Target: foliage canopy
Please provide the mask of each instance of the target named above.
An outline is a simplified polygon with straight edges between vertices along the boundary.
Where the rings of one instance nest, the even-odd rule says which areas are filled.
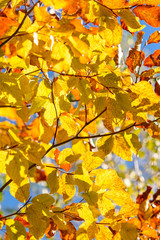
[[[103,165],[108,154],[112,153],[127,161],[132,161],[133,154],[137,155],[142,146],[139,137],[140,132],[145,131],[154,139],[160,139],[160,90],[158,79],[160,71],[160,49],[146,57],[144,50],[146,45],[160,42],[160,33],[156,30],[152,33],[142,50],[144,25],[139,20],[143,20],[154,28],[160,27],[160,1],[156,0],[75,0],[49,0],[34,1],[12,0],[0,0],[0,91],[0,114],[1,118],[0,127],[0,174],[5,179],[0,189],[2,193],[9,186],[11,195],[24,205],[15,212],[0,217],[0,226],[5,229],[5,240],[22,239],[41,239],[44,235],[51,239],[58,230],[62,239],[66,240],[97,239],[116,240],[159,239],[160,223],[159,189],[150,200],[151,186],[145,192],[137,197],[136,202],[132,200],[131,196],[122,180],[114,169]],[[126,64],[122,64],[120,53],[120,45],[124,30],[136,37],[135,45],[129,52],[126,60]],[[38,185],[43,180],[49,189],[50,193],[42,193],[32,197],[30,192],[34,181]]]

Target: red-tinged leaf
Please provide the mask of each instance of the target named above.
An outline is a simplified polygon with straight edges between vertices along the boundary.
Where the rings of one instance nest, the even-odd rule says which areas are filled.
[[[137,33],[137,39],[135,43],[135,47],[137,50],[140,49],[139,45],[140,47],[143,40],[143,37],[144,33],[145,32],[141,31]]]
[[[158,6],[152,7],[154,6],[145,5],[147,6],[137,6],[137,7],[133,9],[133,11],[135,14],[137,16],[142,20],[146,21],[145,22],[153,27],[160,27],[160,7]]]
[[[149,38],[147,42],[148,44],[152,43],[156,43],[160,42],[160,31],[156,31],[152,33]]]
[[[151,79],[149,78],[152,78],[154,74],[154,70],[152,69],[150,69],[142,72],[140,77],[140,81],[147,81]]]
[[[156,81],[155,86],[155,92],[159,97],[160,95],[160,85],[158,81]]]
[[[147,57],[144,62],[144,66],[151,67],[156,66],[160,66],[160,49],[157,50],[152,54]]]
[[[66,171],[69,171],[71,167],[71,164],[69,163],[59,164],[59,158],[60,150],[58,149],[56,149],[54,153],[55,155],[55,160],[58,166]]]
[[[122,28],[130,33],[134,36],[136,34],[134,32],[130,32],[127,26],[124,21],[125,20],[120,19],[121,25]]]
[[[2,37],[8,30],[11,26],[15,26],[18,27],[18,25],[19,25],[17,21],[12,20],[5,17],[0,17],[0,37]]]
[[[39,169],[37,167],[35,173],[34,178],[35,182],[46,181],[47,177],[44,170],[43,169]]]
[[[15,44],[11,43],[7,43],[6,46],[5,44],[3,48],[2,48],[5,54],[8,58],[10,58],[17,55],[16,47]]]
[[[139,203],[139,204],[148,199],[149,193],[151,192],[152,188],[149,186],[147,186],[147,190],[143,193],[144,194],[138,195],[136,202]]]
[[[45,232],[46,236],[46,237],[50,238],[54,236],[57,230],[57,226],[53,220],[54,219],[50,218],[50,222],[48,227]]]
[[[145,56],[144,52],[143,51],[139,51],[134,48],[129,51],[129,56],[127,57],[126,64],[128,65],[129,69],[133,74],[135,72],[133,71],[137,68],[135,67],[141,66],[141,62],[144,60]]]
[[[14,220],[17,220],[18,221],[26,227],[30,225],[28,221],[27,222],[24,218],[17,216],[16,216]]]
[[[67,222],[67,227],[66,225],[67,229],[63,230],[61,230],[63,229],[59,230],[61,239],[64,240],[76,240],[76,229],[72,223],[71,222]]]

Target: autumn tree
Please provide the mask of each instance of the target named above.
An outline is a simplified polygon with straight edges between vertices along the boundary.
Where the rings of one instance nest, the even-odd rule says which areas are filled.
[[[151,191],[153,186],[148,186],[145,192],[136,192],[137,200],[133,200],[122,179],[107,160],[108,155],[120,157],[124,161],[132,161],[133,155],[137,156],[144,142],[140,140],[140,136],[143,132],[153,140],[160,140],[160,86],[158,80],[160,72],[160,49],[145,57],[145,47],[154,43],[158,44],[160,40],[160,33],[156,28],[160,27],[160,0],[59,0],[30,0],[0,0],[0,117],[0,155],[1,187],[2,198],[5,191],[9,189],[11,195],[23,205],[7,214],[1,208],[0,227],[5,233],[5,240],[22,239],[41,239],[45,236],[54,239],[58,231],[62,240],[103,239],[112,240],[159,239],[160,235],[160,190]],[[127,58],[122,61],[120,47],[123,31],[136,37],[135,45],[129,51]],[[147,24],[155,28],[147,41],[143,41],[144,30]],[[48,193],[43,192],[35,196],[33,185],[40,185],[42,181]],[[146,24],[142,25],[140,20],[144,20]]]

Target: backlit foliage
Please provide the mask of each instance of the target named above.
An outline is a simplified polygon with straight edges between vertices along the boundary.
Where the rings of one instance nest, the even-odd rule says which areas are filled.
[[[0,189],[2,193],[8,186],[11,195],[25,205],[14,212],[0,217],[0,227],[5,230],[5,240],[22,239],[42,239],[44,235],[52,239],[59,230],[60,238],[64,240],[100,239],[112,240],[160,239],[160,209],[159,190],[150,196],[151,186],[145,192],[137,197],[138,201],[134,202],[125,185],[114,169],[102,167],[106,157],[111,153],[127,161],[132,161],[133,154],[137,155],[142,146],[136,129],[147,132],[153,138],[160,140],[160,86],[157,78],[160,71],[160,49],[146,57],[142,47],[144,25],[139,20],[143,20],[154,28],[160,27],[160,1],[156,0],[98,0],[51,0],[33,1],[13,0],[0,0],[0,114],[1,118],[0,127],[0,173],[6,179]],[[135,45],[129,52],[125,67],[121,68],[119,48],[124,30],[133,35],[137,34]],[[34,197],[30,195],[33,181],[38,185],[41,180],[45,182],[51,193],[38,194]],[[160,34],[156,29],[145,44],[160,43]]]

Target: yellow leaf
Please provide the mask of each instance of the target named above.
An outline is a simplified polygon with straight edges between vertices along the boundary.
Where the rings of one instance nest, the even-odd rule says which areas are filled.
[[[109,137],[102,137],[97,141],[97,145],[98,149],[103,151],[105,154],[105,156],[109,154],[112,150],[113,146],[113,140],[112,136],[107,136]]]
[[[89,184],[90,185],[92,185],[92,182],[87,170],[86,169],[82,167],[82,173],[80,174],[76,173],[78,174],[74,174],[74,178],[80,180]]]
[[[108,240],[112,240],[113,239],[113,235],[111,231],[110,232],[109,228],[102,225],[98,225],[97,229],[98,227],[98,232],[95,237],[96,240],[105,240],[103,239]]]
[[[0,72],[0,92],[1,90],[0,100],[6,103],[13,104],[13,105],[16,104],[16,106],[21,105],[22,105],[22,94],[20,89],[15,78],[11,75],[7,73],[4,73]],[[12,59],[15,57],[11,58]]]
[[[8,152],[6,151],[0,151],[0,173],[4,173],[5,174],[6,173],[5,164],[8,156]]]
[[[40,25],[42,25],[46,24],[51,21],[52,18],[50,14],[47,12],[47,8],[44,6],[45,7],[35,6],[34,9],[35,17],[37,21]]]
[[[6,229],[7,235],[8,238],[13,240],[17,240],[17,239],[21,240],[25,240],[27,235],[24,225],[22,225],[19,221],[15,221],[12,219],[7,219],[5,222]]]
[[[122,227],[120,231],[121,236],[123,240],[136,240],[138,235],[139,229],[138,231],[137,226],[131,223],[124,222],[123,224],[122,222]]]
[[[94,170],[92,174],[95,175],[96,175],[95,181],[95,185],[100,187],[100,189],[121,189],[125,188],[125,186],[121,179],[122,178],[119,178],[115,170],[111,169],[106,170],[104,169],[97,169],[99,170]]]
[[[44,97],[48,98],[51,93],[51,87],[49,83],[47,83],[49,82],[44,80],[40,82],[38,88],[36,96],[39,97]]]
[[[146,25],[141,25],[139,22],[139,18],[134,16],[133,12],[127,9],[121,9],[123,10],[119,10],[118,13],[118,14],[125,23],[128,28],[128,29],[130,32],[134,32],[142,30],[145,26]]]
[[[107,215],[108,212],[110,212],[114,213],[114,206],[113,202],[109,199],[104,196],[106,195],[102,195],[102,197],[99,197],[98,202],[98,207],[100,211],[103,216]]]
[[[90,100],[94,98],[93,91],[91,89],[90,83],[85,79],[84,78],[82,82],[80,78],[78,81],[78,87],[77,85],[79,92],[80,90],[80,97],[81,101],[87,104]]]
[[[43,206],[40,207],[44,208],[42,207],[50,207],[55,201],[55,200],[51,195],[47,194],[40,194],[38,195],[32,199],[32,203],[36,203]]]
[[[30,186],[28,178],[24,178],[26,179],[22,181],[20,186],[13,182],[10,183],[10,191],[11,195],[15,197],[18,201],[22,202],[26,202],[30,195]]]
[[[122,37],[122,29],[120,25],[119,26],[118,22],[113,21],[109,21],[110,25],[108,23],[107,25],[102,27],[100,25],[99,30],[99,34],[105,41],[107,47],[115,46],[119,44],[120,44]]]
[[[43,3],[47,6],[51,6],[55,8],[56,9],[60,9],[66,7],[68,3],[67,4],[68,0],[63,0],[59,1],[55,0],[42,0]]]
[[[100,153],[99,152],[95,153],[91,152],[92,151],[87,151],[83,157],[82,158],[83,161],[82,166],[89,172],[94,169],[98,167],[102,164],[104,160],[99,156],[98,157],[98,153],[100,156]]]
[[[78,128],[78,127],[76,123],[72,118],[72,116],[68,114],[69,115],[62,115],[61,114],[60,119],[62,126],[64,129],[65,130],[67,131],[69,137],[72,136],[76,135]]]
[[[41,118],[40,117],[39,129],[40,133],[39,136],[39,140],[47,144],[50,142],[54,134],[53,126],[48,126],[44,120],[43,118],[43,114]]]
[[[42,159],[45,153],[45,150],[43,146],[36,142],[32,142],[29,138],[28,140],[24,141],[24,143],[21,148],[21,149],[26,151],[26,155],[24,156],[28,157],[29,161],[30,161],[37,164],[38,165],[42,165]]]
[[[124,135],[119,134],[119,135],[114,136],[114,139],[113,152],[117,155],[123,159],[127,161],[132,161],[132,153],[128,143],[126,141],[123,136]]]
[[[130,89],[132,91],[130,95],[133,99],[132,103],[132,107],[136,107],[140,108],[140,106],[143,110],[147,110],[148,107],[153,105],[154,104],[158,103],[160,101],[160,97],[156,95],[153,89],[153,87],[149,82],[145,81],[141,81],[131,86]]]
[[[3,225],[3,221],[0,220],[0,229],[2,229]]]
[[[48,176],[47,178],[47,182],[49,186],[50,190],[51,195],[52,194],[58,191],[59,187],[59,179],[58,175],[57,170],[53,170]]]
[[[79,216],[83,219],[84,219],[86,224],[92,224],[90,223],[94,222],[95,219],[92,212],[89,207],[88,203],[82,203],[84,204],[80,204],[79,208],[78,206],[78,210]]]
[[[119,210],[119,215],[126,217],[124,218],[132,217],[136,216],[138,213],[139,208],[139,204],[133,203],[131,204],[127,204],[121,207],[120,212]]]
[[[26,178],[27,178],[29,164],[27,160],[24,156],[20,151],[12,151],[9,155],[7,160],[6,163],[6,172],[8,175],[13,181],[15,183],[18,185],[20,185],[22,181]]]
[[[134,204],[133,199],[132,201],[130,194],[125,191],[121,189],[113,189],[115,190],[110,190],[104,193],[104,195],[105,197],[110,199],[114,201],[117,205],[121,206],[128,205],[132,205]]]
[[[132,151],[136,154],[138,154],[138,152],[142,146],[142,145],[139,140],[138,136],[135,134],[126,133],[125,131],[124,136],[124,137],[126,141],[130,147]]]
[[[75,36],[70,36],[68,39],[70,47],[71,47],[73,54],[74,52],[75,57],[85,56],[89,56],[88,55],[89,46],[83,41],[79,38]]]
[[[52,126],[57,116],[56,113],[55,106],[53,105],[53,101],[52,103],[48,98],[44,105],[45,110],[43,115],[45,122],[49,125],[47,126]]]
[[[58,193],[63,195],[63,199],[66,201],[72,198],[73,198],[73,195],[74,197],[76,191],[74,181],[73,176],[67,174],[63,174],[63,175],[59,177],[59,188],[57,192],[58,192]]]
[[[34,99],[33,99],[29,113],[31,115],[32,115],[37,112],[41,112],[41,111],[43,107],[46,102],[47,101],[49,100],[45,97],[41,97],[37,96],[38,97],[34,97]]]
[[[98,199],[98,194],[96,192],[92,191],[91,191],[87,193],[83,193],[81,194],[82,196],[86,201],[89,205],[95,205],[97,203]]]
[[[29,229],[29,233],[33,235],[36,239],[38,239],[42,238],[45,232],[45,231],[49,224],[49,218],[45,216],[42,214],[42,210],[38,204],[33,204],[28,207],[27,206],[26,214],[28,221],[30,224]],[[36,222],[35,220],[36,218]]]
[[[108,98],[106,101],[107,109],[104,114],[104,117],[103,122],[105,127],[109,130],[113,132],[116,125],[118,128],[122,124],[126,117],[126,115],[124,111],[121,106],[119,101],[116,101],[116,98]]]
[[[52,61],[50,63],[52,67],[53,72],[54,71],[61,72],[65,71],[66,72],[69,70],[71,63],[72,60],[71,57],[69,50],[63,43],[59,42],[55,42],[52,48],[52,52],[51,55]]]

